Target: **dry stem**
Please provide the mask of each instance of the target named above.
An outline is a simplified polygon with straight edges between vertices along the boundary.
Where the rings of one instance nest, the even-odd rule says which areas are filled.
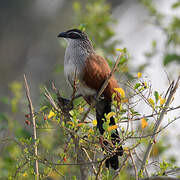
[[[24,73],[24,78],[25,86],[26,94],[28,101],[29,105],[28,103],[30,113],[31,119],[33,123],[33,128],[34,144],[34,154],[36,159],[35,160],[35,168],[36,178],[34,179],[39,180],[39,173],[38,162],[37,158],[38,154],[37,144],[37,140],[36,125],[36,120],[34,114],[34,109],[32,103],[32,101],[30,95],[29,87],[27,81],[26,76]]]
[[[158,130],[159,132],[160,125],[163,119],[165,114],[166,114],[167,108],[168,108],[171,101],[178,87],[180,79],[180,76],[179,76],[176,82],[175,87],[174,85],[174,81],[172,82],[170,86],[172,88],[168,89],[169,93],[168,99],[167,100],[165,104],[161,113],[160,114],[159,118],[158,118],[154,128],[154,131],[148,146],[144,156],[143,161],[141,165],[141,171],[143,171],[145,167],[146,163],[149,158],[152,148],[153,143],[152,139],[153,140],[156,138],[157,134]]]
[[[82,149],[85,153],[88,159],[92,164],[90,165],[92,165],[92,169],[93,169],[95,176],[97,173],[96,169],[94,165],[95,164],[93,164],[91,159],[85,148],[82,148]]]

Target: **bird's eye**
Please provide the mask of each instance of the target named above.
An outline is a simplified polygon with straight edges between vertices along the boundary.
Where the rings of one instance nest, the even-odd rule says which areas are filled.
[[[70,35],[70,38],[75,39],[81,38],[81,36],[79,34],[75,33],[70,33],[69,37]]]
[[[76,38],[76,34],[72,33],[71,34],[71,38]]]

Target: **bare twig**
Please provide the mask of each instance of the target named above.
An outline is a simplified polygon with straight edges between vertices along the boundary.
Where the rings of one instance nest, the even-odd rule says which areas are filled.
[[[58,91],[54,84],[53,82],[52,84],[52,88],[56,94],[58,101],[58,109],[59,107],[61,111],[66,118],[68,122],[69,121],[71,116],[69,112],[72,108],[73,104],[72,106],[73,103],[70,103],[72,102],[62,97],[61,96],[59,90]]]
[[[135,174],[135,176],[136,180],[140,179],[138,177],[137,168],[135,163],[134,158],[131,151],[129,151],[130,156],[133,166]]]
[[[27,159],[23,164],[18,166],[18,168],[17,168],[15,173],[13,177],[15,180],[17,176],[17,175],[28,162]]]
[[[56,112],[61,113],[65,116],[63,117],[66,117],[67,122],[68,121],[70,120],[69,107],[69,102],[68,104],[64,101],[66,101],[66,99],[62,98],[59,91],[56,88],[53,82],[52,84],[52,88],[53,90],[56,94],[58,101],[58,103],[56,103],[54,99],[52,97],[50,93],[46,87],[45,86],[43,91],[42,89],[42,92],[46,98],[50,103]],[[69,101],[67,99],[68,103]]]
[[[44,87],[44,91],[45,90],[43,93],[47,99],[48,99],[50,103],[57,112],[59,112],[59,109],[55,102],[50,93],[46,87]]]
[[[141,118],[146,118],[144,119],[153,117],[160,114],[158,113],[151,113],[153,114],[146,115],[140,116],[142,117],[132,118],[131,121],[137,121],[143,119]],[[166,110],[166,113],[174,110],[180,109],[180,105],[176,107],[170,107],[170,108]],[[128,120],[121,120],[120,124],[121,123],[128,122]]]
[[[82,149],[85,153],[88,159],[92,164],[90,165],[92,165],[92,169],[93,169],[95,176],[97,173],[95,166],[94,166],[90,157],[85,148],[82,148]]]
[[[140,180],[179,180],[179,178],[169,177],[153,176],[155,177],[144,178]]]
[[[121,59],[124,54],[122,53],[123,54],[119,55],[116,61],[116,62],[113,67],[111,71],[111,72],[106,80],[99,91],[97,96],[97,100],[99,98],[107,86],[109,82],[110,79],[116,70],[119,63]]]
[[[39,159],[39,163],[40,162],[44,164],[47,163],[51,165],[58,166],[77,166],[86,165],[97,164],[101,163],[104,159],[99,161],[86,162],[72,163],[62,163],[50,162],[46,159]]]
[[[153,134],[151,138],[152,140],[155,139],[157,134],[155,133],[159,131],[160,125],[164,117],[164,116],[166,113],[167,108],[168,108],[172,98],[174,95],[178,87],[180,79],[180,75],[177,80],[175,85],[174,86],[174,82],[170,85],[171,87],[170,91],[168,88],[169,94],[168,98],[163,108],[161,113],[160,114],[159,118],[158,118],[154,128],[154,130]],[[144,156],[143,161],[141,165],[141,171],[143,171],[145,167],[147,160],[148,160],[152,149],[153,141],[150,141]]]
[[[96,175],[96,176],[95,180],[99,180],[100,179],[100,175],[102,168],[102,167],[105,162],[107,158],[107,157],[103,159],[99,166],[98,171]]]
[[[163,174],[166,175],[173,174],[180,173],[180,168],[175,168],[164,172]]]
[[[72,137],[75,147],[75,149],[77,156],[77,163],[82,163],[86,162],[84,153],[81,146],[80,146],[79,142],[79,138],[77,137]],[[82,180],[88,180],[88,166],[86,165],[80,165],[80,169],[81,177]]]
[[[171,121],[168,123],[163,127],[156,132],[151,134],[144,135],[140,136],[133,136],[129,135],[131,136],[126,136],[126,139],[130,138],[131,139],[141,139],[153,136],[154,135],[156,135],[162,131],[174,122],[179,119],[180,119],[180,116],[179,116],[177,117],[176,117]]]
[[[39,180],[39,171],[38,162],[37,155],[38,157],[38,152],[37,145],[38,147],[37,140],[36,125],[36,120],[34,114],[34,110],[31,99],[30,94],[29,87],[27,81],[25,73],[24,75],[24,79],[25,85],[26,95],[28,100],[29,106],[28,104],[29,108],[30,114],[33,124],[33,128],[34,144],[34,154],[36,158],[35,161],[35,168],[36,178],[34,179]]]

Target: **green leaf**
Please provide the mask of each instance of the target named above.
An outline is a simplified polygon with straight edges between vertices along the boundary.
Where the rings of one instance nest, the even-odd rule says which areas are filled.
[[[72,176],[72,180],[77,180],[76,176]]]
[[[6,114],[2,113],[0,113],[0,121],[7,121],[8,120],[8,116]]]
[[[119,64],[122,65],[127,61],[127,58],[123,56],[120,60]]]
[[[57,65],[54,70],[54,73],[59,73],[63,71],[64,67],[61,65]]]
[[[113,64],[112,59],[111,61],[108,57],[107,59],[108,63],[111,68],[112,68]]]
[[[5,97],[1,97],[0,101],[5,104],[9,105],[10,103],[10,102],[9,98],[8,98],[4,96]]]
[[[159,99],[159,95],[157,91],[154,91],[154,94],[156,102],[157,103]]]
[[[136,83],[134,87],[134,89],[136,89],[142,85],[140,83]]]
[[[172,5],[172,8],[178,8],[180,5],[180,1],[178,1]]]
[[[152,43],[152,47],[155,48],[156,48],[157,44],[156,40],[153,40]]]
[[[121,53],[127,54],[125,53],[127,53],[127,49],[125,48],[121,49],[119,48],[115,50],[122,52]]]
[[[178,61],[180,64],[180,55],[176,54],[166,54],[164,58],[163,63],[165,66],[174,61]]]
[[[84,32],[86,30],[87,24],[88,23],[82,23],[79,25],[79,29]]]
[[[44,110],[49,109],[49,107],[47,106],[42,106],[40,109],[40,111],[46,111]]]
[[[104,122],[103,124],[103,128],[106,132],[108,130],[109,124],[108,122]]]
[[[73,9],[77,12],[79,12],[81,9],[81,4],[79,2],[75,1],[73,4]]]
[[[140,115],[138,112],[131,108],[130,111],[131,112],[133,116],[137,116]]]

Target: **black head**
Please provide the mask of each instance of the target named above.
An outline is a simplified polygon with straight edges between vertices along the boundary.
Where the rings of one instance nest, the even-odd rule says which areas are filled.
[[[85,35],[86,34],[81,31],[82,30],[76,29],[72,29],[70,30],[69,30],[65,32],[61,32],[57,37],[60,37],[74,39],[84,39]]]

